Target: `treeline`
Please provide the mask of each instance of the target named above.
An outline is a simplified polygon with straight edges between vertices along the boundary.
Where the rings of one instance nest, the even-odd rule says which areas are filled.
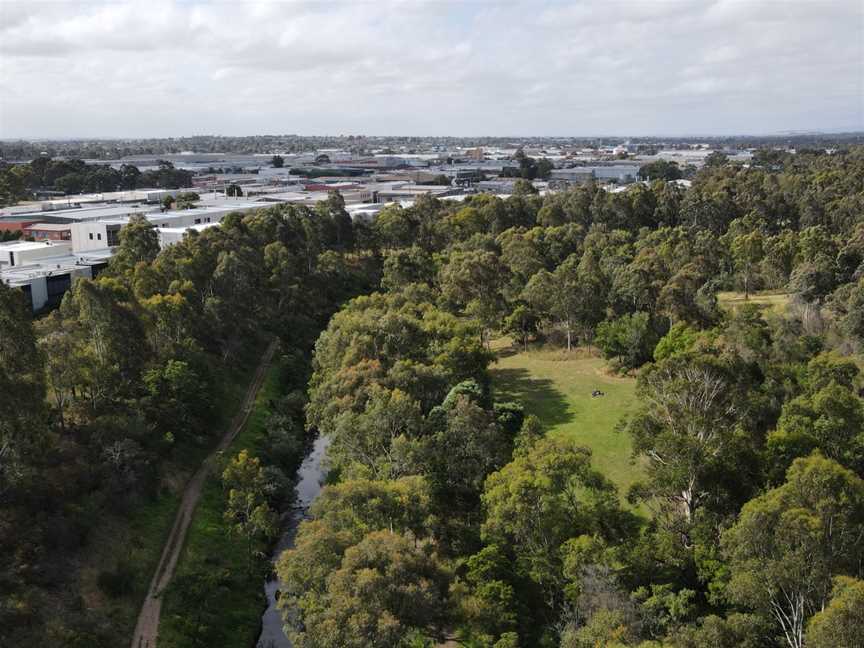
[[[171,162],[159,161],[157,169],[142,172],[135,165],[123,164],[118,170],[109,165],[89,164],[79,159],[54,159],[47,157],[37,157],[31,163],[0,166],[0,206],[34,198],[34,194],[41,191],[51,191],[69,194],[108,192],[144,188],[159,188],[174,189],[192,186],[192,172],[175,168]]]
[[[124,139],[116,140],[72,140],[31,142],[24,140],[0,142],[0,157],[10,160],[21,160],[32,159],[40,156],[95,159],[117,159],[137,155],[157,155],[180,154],[190,151],[198,153],[225,153],[248,154],[280,152],[296,152],[336,146],[334,138],[318,137],[303,137],[292,135],[275,136],[255,136],[241,137],[219,136],[196,136],[176,138]]]
[[[558,137],[530,138],[495,137],[469,137],[367,136],[359,135],[335,136],[265,135],[235,137],[208,135],[174,138],[72,140],[5,140],[0,143],[0,158],[11,160],[33,159],[42,155],[94,159],[118,159],[133,155],[179,154],[189,151],[200,153],[268,154],[276,152],[296,153],[324,148],[336,148],[360,151],[391,147],[407,147],[411,153],[435,147],[473,147],[482,146],[506,148],[517,147],[569,146],[574,147],[615,146],[628,142],[637,145],[640,150],[657,150],[661,148],[685,149],[707,142],[717,149],[763,148],[824,149],[844,148],[864,143],[864,135],[854,133],[710,137],[697,140],[684,138]]]
[[[527,180],[542,179],[548,179],[554,166],[550,160],[543,158],[537,160],[526,155],[522,149],[519,149],[514,156],[514,161],[518,163],[518,167],[503,167],[501,174],[502,177],[511,177],[522,178]]]
[[[363,255],[351,253],[341,201],[332,200],[333,211],[279,206],[247,216],[228,215],[220,227],[189,237],[160,253],[155,232],[143,218],[133,218],[122,231],[118,252],[98,279],[77,281],[58,309],[33,323],[21,292],[0,283],[0,574],[0,644],[12,646],[119,646],[127,642],[151,575],[174,512],[169,503],[235,414],[245,387],[241,382],[271,337],[281,342],[277,361],[286,373],[281,383],[288,387],[305,376],[312,344],[332,312],[346,297],[366,291],[373,273]],[[268,503],[276,507],[289,496],[289,476],[303,452],[304,435],[295,418],[303,406],[302,392],[276,399],[261,452],[225,464],[224,514],[237,534],[259,534],[243,515],[239,494],[268,493]],[[260,577],[260,557],[220,576],[223,585]]]
[[[408,209],[388,208],[355,239],[382,251],[381,291],[349,301],[316,343],[307,414],[311,430],[330,436],[331,478],[279,566],[287,631],[296,646],[435,646],[450,640],[473,647],[590,646],[789,648],[861,645],[864,608],[864,406],[860,370],[852,353],[861,351],[864,286],[864,155],[855,150],[837,155],[804,154],[748,169],[722,164],[700,171],[689,191],[661,182],[613,194],[591,186],[540,198],[525,183],[506,201],[482,195],[458,205],[422,198]],[[489,339],[508,330],[524,344],[535,339],[562,345],[597,344],[621,371],[639,369],[637,410],[621,427],[632,439],[639,482],[624,494],[592,466],[590,451],[545,433],[516,403],[499,402],[488,378]],[[782,317],[749,305],[729,311],[718,305],[718,289],[753,290],[758,287],[791,290],[794,304]]]

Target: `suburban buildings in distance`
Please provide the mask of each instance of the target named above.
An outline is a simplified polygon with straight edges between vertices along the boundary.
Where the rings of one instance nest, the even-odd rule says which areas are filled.
[[[575,183],[594,182],[613,191],[640,181],[639,172],[642,165],[661,159],[675,162],[684,170],[699,168],[712,151],[706,144],[665,150],[624,143],[609,147],[577,147],[555,144],[483,147],[451,147],[432,145],[425,149],[363,151],[326,148],[300,153],[246,154],[218,153],[187,153],[163,155],[137,155],[115,160],[86,160],[116,167],[131,163],[143,170],[157,167],[162,159],[193,174],[190,189],[143,189],[58,197],[0,209],[0,231],[20,231],[22,240],[0,243],[0,280],[25,292],[34,311],[55,307],[76,278],[94,277],[105,267],[119,241],[119,232],[134,214],[141,214],[154,225],[162,247],[178,242],[191,228],[198,231],[218,225],[231,211],[243,213],[281,203],[313,206],[335,189],[343,196],[348,213],[355,219],[372,219],[387,204],[411,205],[420,194],[458,200],[475,193],[511,194],[518,175],[518,151],[531,158],[548,160],[552,168],[546,178],[533,180],[540,192],[560,190]],[[188,191],[196,192],[200,198],[191,209],[164,210],[164,198]],[[725,151],[729,158],[747,164],[751,155],[747,151]]]

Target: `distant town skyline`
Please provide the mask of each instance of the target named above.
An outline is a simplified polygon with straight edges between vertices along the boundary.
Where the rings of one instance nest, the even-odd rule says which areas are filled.
[[[205,134],[233,136],[267,133],[314,135],[579,137],[774,135],[801,131],[833,133],[864,130],[864,5],[857,1],[815,2],[740,1],[606,2],[240,2],[23,2],[4,0],[0,5],[0,138],[147,138]]]

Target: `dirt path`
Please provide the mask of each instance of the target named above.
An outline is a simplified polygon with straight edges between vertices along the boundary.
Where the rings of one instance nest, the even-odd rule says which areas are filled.
[[[276,348],[276,341],[269,345],[258,366],[241,408],[236,415],[216,448],[204,461],[187,484],[173,526],[166,542],[159,562],[140,612],[131,644],[132,648],[156,648],[161,608],[161,596],[172,579],[190,522],[214,457],[220,452],[226,449],[246,423],[253,408],[258,391],[262,384]]]

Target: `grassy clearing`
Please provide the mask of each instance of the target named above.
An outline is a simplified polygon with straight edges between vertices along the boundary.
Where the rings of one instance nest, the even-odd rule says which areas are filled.
[[[591,448],[595,467],[601,471],[617,485],[622,495],[639,476],[639,466],[631,463],[631,443],[628,435],[615,429],[616,425],[635,403],[635,379],[610,375],[604,360],[579,349],[569,354],[562,350],[532,350],[526,351],[500,350],[498,359],[491,372],[497,399],[521,401],[528,413],[537,416],[551,434],[565,435],[580,444]],[[593,390],[605,391],[605,396],[592,398]]]
[[[230,534],[223,518],[225,496],[217,474],[210,475],[194,514],[172,583],[165,594],[159,631],[159,645],[163,648],[203,645],[224,648],[245,648],[254,645],[259,629],[261,611],[265,603],[260,575],[250,577],[247,573],[247,546],[244,538]],[[257,456],[265,436],[265,422],[270,412],[269,403],[282,395],[278,364],[274,363],[268,372],[248,421],[227,451],[226,456],[234,456],[244,449]],[[184,584],[200,578],[201,573],[215,578],[211,586],[206,587],[205,599],[190,599],[184,590]]]
[[[751,293],[746,300],[743,292],[721,292],[717,294],[718,301],[720,305],[726,308],[731,309],[739,308],[746,304],[753,304],[764,307],[768,310],[781,315],[786,309],[790,301],[791,295],[790,293],[779,291],[766,291],[757,293]]]

